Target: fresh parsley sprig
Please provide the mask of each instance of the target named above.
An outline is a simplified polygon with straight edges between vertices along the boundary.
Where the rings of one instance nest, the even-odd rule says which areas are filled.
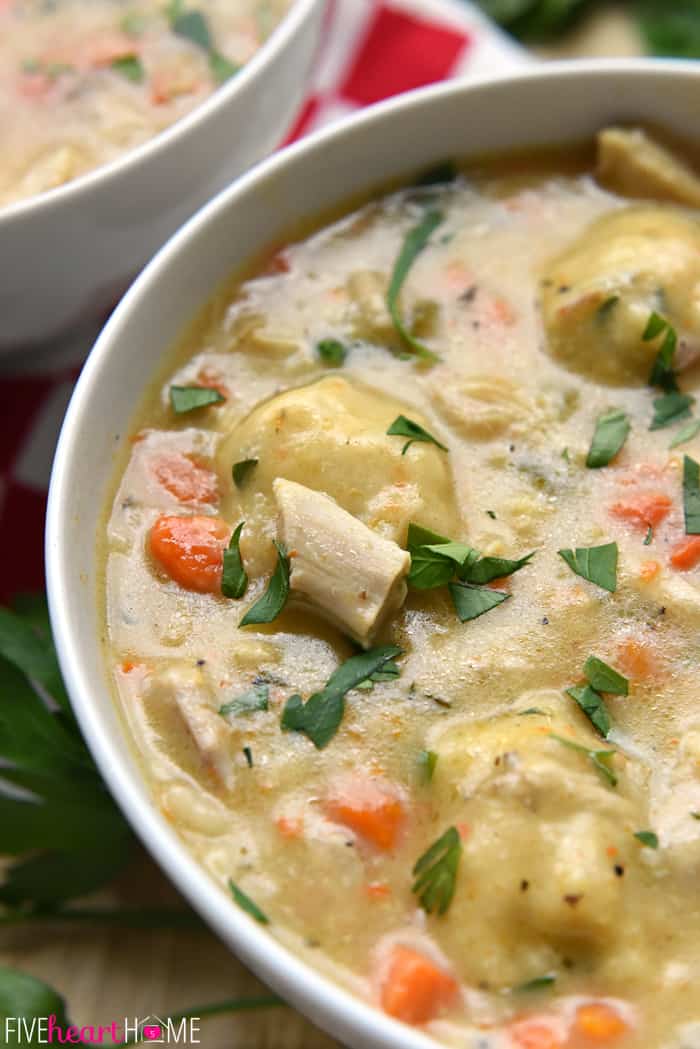
[[[455,892],[457,876],[462,850],[461,838],[456,827],[452,826],[417,860],[412,872],[415,878],[411,891],[417,896],[422,907],[429,914],[435,911],[441,915],[445,913],[451,902]]]
[[[434,363],[440,359],[437,355],[412,335],[403,322],[399,307],[399,295],[407,276],[417,257],[427,245],[434,230],[442,223],[444,216],[438,210],[427,210],[419,223],[408,232],[394,266],[387,294],[387,306],[398,335],[409,351],[425,362]]]

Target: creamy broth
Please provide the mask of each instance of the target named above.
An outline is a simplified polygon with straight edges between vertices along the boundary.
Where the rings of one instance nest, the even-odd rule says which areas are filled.
[[[182,0],[61,0],[0,0],[0,136],[5,150],[0,170],[0,207],[59,186],[141,144],[192,110],[247,62],[276,25],[289,5],[285,0],[198,0],[190,5]]]
[[[617,1045],[639,1049],[689,1049],[700,1044],[700,710],[697,697],[700,541],[693,534],[693,464],[700,456],[692,395],[700,336],[700,228],[693,171],[643,133],[609,130],[592,151],[485,162],[445,181],[391,191],[291,242],[214,296],[141,410],[105,527],[106,652],[121,706],[159,808],[212,877],[280,941],[368,1001],[450,1045],[531,1049]],[[262,598],[271,622],[239,625]],[[199,396],[217,402],[183,412]]]

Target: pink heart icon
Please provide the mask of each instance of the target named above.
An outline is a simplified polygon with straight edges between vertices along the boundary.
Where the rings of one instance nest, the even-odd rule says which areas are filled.
[[[144,1026],[142,1033],[145,1040],[155,1040],[161,1038],[161,1027],[154,1025],[152,1026]]]

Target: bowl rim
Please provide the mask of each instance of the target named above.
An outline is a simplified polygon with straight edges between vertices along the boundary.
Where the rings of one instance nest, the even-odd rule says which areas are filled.
[[[99,336],[79,378],[62,426],[51,476],[46,523],[46,559],[49,608],[59,662],[81,730],[108,787],[136,833],[166,875],[224,943],[263,980],[316,1023],[341,1038],[351,1029],[353,1038],[383,1049],[435,1049],[438,1044],[430,1035],[397,1021],[300,957],[235,906],[195,858],[149,800],[145,805],[141,794],[146,778],[120,764],[119,752],[91,696],[91,679],[80,658],[82,639],[72,606],[84,600],[80,580],[69,575],[68,564],[73,489],[70,482],[75,463],[79,461],[79,434],[92,392],[98,385],[103,362],[119,348],[124,327],[161,274],[220,213],[235,207],[255,186],[295,160],[321,151],[335,139],[351,135],[413,107],[430,107],[446,96],[465,94],[508,82],[515,91],[520,82],[532,79],[557,80],[591,76],[666,76],[671,72],[700,81],[700,62],[680,59],[628,58],[567,60],[522,67],[501,74],[456,79],[412,91],[362,110],[272,155],[227,187],[196,213],[163,246],[131,286]],[[102,687],[109,688],[104,674]]]
[[[81,193],[107,189],[124,174],[129,174],[146,165],[156,156],[176,147],[180,139],[186,139],[195,128],[213,118],[227,107],[233,97],[241,92],[269,66],[274,64],[317,6],[325,4],[326,0],[293,0],[292,5],[268,37],[238,72],[188,113],[139,145],[59,186],[0,207],[0,233],[3,225],[21,221],[29,216],[74,203]]]

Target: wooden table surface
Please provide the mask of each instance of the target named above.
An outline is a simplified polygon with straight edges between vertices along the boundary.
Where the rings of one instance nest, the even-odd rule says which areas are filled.
[[[265,989],[208,931],[130,931],[69,926],[39,925],[31,927],[4,929],[0,943],[0,963],[18,967],[47,981],[67,998],[72,1023],[105,1025],[128,1016],[164,1015],[186,1008],[236,996],[264,993]],[[285,1007],[210,1019],[202,1022],[200,1044],[206,1049],[338,1049],[339,1043],[319,1031],[292,1009]],[[564,58],[588,55],[632,55],[641,53],[641,40],[620,4],[599,11],[561,42],[535,51],[542,58]],[[122,881],[101,902],[112,903],[177,905],[173,889],[145,856],[140,856]]]

